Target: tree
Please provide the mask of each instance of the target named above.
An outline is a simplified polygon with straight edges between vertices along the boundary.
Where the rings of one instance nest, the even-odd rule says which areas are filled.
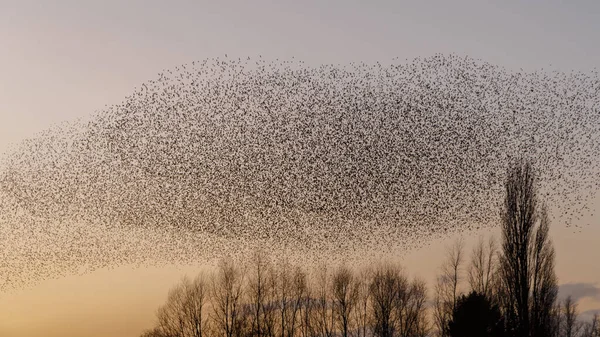
[[[582,332],[582,336],[585,337],[600,337],[600,319],[598,313],[595,313],[592,318],[591,321],[587,322],[583,325]]]
[[[281,274],[281,275],[285,277],[281,285],[285,285],[286,294],[281,309],[282,310],[281,319],[286,323],[282,325],[282,336],[287,337],[294,337],[298,329],[299,315],[307,289],[306,274],[298,267],[294,268],[286,264]],[[294,270],[291,272],[286,271],[292,269]]]
[[[343,337],[348,337],[351,327],[351,315],[357,302],[358,296],[358,288],[351,270],[345,266],[340,266],[335,272],[333,276],[332,288],[334,309],[342,336]]]
[[[531,255],[532,259],[531,263],[532,269],[531,274],[532,284],[531,305],[532,325],[533,329],[532,336],[537,337],[551,336],[553,333],[552,327],[553,313],[553,307],[556,302],[558,293],[557,278],[555,271],[555,252],[549,237],[549,219],[545,207],[541,209],[539,226],[535,232]]]
[[[279,313],[279,333],[280,337],[286,337],[286,333],[289,331],[289,327],[287,326],[290,308],[289,303],[291,296],[291,286],[292,288],[291,278],[289,270],[289,265],[284,262],[278,269],[277,285],[276,289],[277,299],[277,309]]]
[[[413,279],[415,280],[410,284],[407,292],[401,294],[397,307],[398,315],[397,313],[399,323],[398,328],[399,336],[404,337],[415,337],[428,335],[428,324],[426,306],[427,294],[427,290],[425,281],[417,279]]]
[[[262,337],[265,333],[266,328],[265,323],[269,310],[268,301],[270,298],[269,273],[270,264],[261,251],[254,254],[253,269],[250,275],[248,287],[249,299],[253,309],[251,323],[252,334],[258,337]]]
[[[274,285],[277,298],[277,309],[279,316],[279,336],[284,337],[294,337],[298,329],[299,315],[307,289],[306,278],[306,274],[299,268],[291,266],[287,261],[283,261],[276,273],[277,277]]]
[[[446,337],[447,325],[450,320],[460,294],[461,270],[464,261],[463,246],[463,241],[458,240],[448,249],[446,258],[441,267],[441,274],[437,277],[435,289],[434,306],[434,322],[437,332],[440,337]]]
[[[471,263],[468,272],[468,278],[470,289],[476,293],[485,295],[488,299],[492,299],[494,290],[495,276],[497,265],[497,250],[496,243],[493,237],[490,237],[487,246],[481,238],[473,250],[471,258]]]
[[[207,300],[208,294],[207,284],[202,274],[200,274],[191,282],[186,276],[182,279],[181,283],[170,290],[167,301],[164,305],[159,308],[157,316],[159,325],[158,328],[150,332],[155,334],[162,333],[163,335],[175,337],[202,337],[206,329],[206,316],[203,310]]]
[[[573,337],[578,336],[580,326],[578,320],[578,314],[577,305],[572,299],[570,295],[563,301],[562,322],[562,336],[567,337]]]
[[[411,283],[398,265],[385,264],[377,268],[373,275],[369,289],[370,291],[371,314],[373,321],[373,335],[381,337],[388,337],[399,336],[403,337],[412,336],[421,336],[426,334],[426,313],[425,309],[426,293],[425,283],[421,281],[417,280]]]
[[[315,302],[312,296],[312,290],[309,286],[308,281],[307,281],[306,287],[304,291],[304,297],[301,304],[299,314],[301,320],[300,327],[300,337],[312,337],[317,336],[317,333],[314,322],[315,310]]]
[[[262,328],[264,336],[269,337],[273,337],[277,336],[277,322],[278,314],[277,310],[278,296],[278,270],[272,265],[270,265],[267,272],[267,277],[266,279],[267,283],[266,296],[264,300],[263,310],[263,319]]]
[[[549,223],[545,208],[539,206],[536,185],[536,176],[532,166],[529,162],[521,162],[509,168],[507,180],[505,186],[506,195],[502,212],[502,253],[500,257],[500,275],[503,312],[507,320],[507,326],[513,327],[510,332],[511,335],[521,337],[543,337],[552,335],[548,329],[551,325],[552,311],[557,295],[557,283],[554,268],[554,251],[548,235],[549,231]]]
[[[369,312],[370,302],[370,294],[369,290],[370,282],[371,270],[367,269],[362,271],[357,277],[356,281],[357,297],[354,313],[354,320],[356,323],[356,337],[365,337],[369,334],[370,320]]]
[[[448,330],[447,332],[450,337],[500,337],[504,336],[504,325],[501,313],[498,307],[491,302],[489,298],[485,294],[472,291],[468,296],[462,295],[458,301],[451,320],[448,325]]]
[[[201,337],[206,336],[205,329],[206,331],[207,324],[206,320],[208,315],[206,315],[204,308],[209,296],[209,291],[205,276],[203,274],[199,274],[192,282],[183,282],[184,291],[186,294],[185,300],[183,308],[184,317],[186,317],[188,333],[190,337]]]
[[[170,337],[170,335],[165,334],[159,327],[155,327],[155,328],[148,330],[144,331],[141,335],[140,337]]]
[[[221,334],[227,337],[241,337],[244,324],[245,315],[243,303],[243,298],[244,274],[240,269],[235,266],[231,260],[223,260],[220,264],[216,277],[213,277],[212,286],[212,292],[213,320]]]
[[[334,335],[335,323],[335,316],[333,308],[331,298],[332,297],[329,291],[330,287],[330,274],[325,266],[322,267],[317,276],[316,293],[315,292],[316,297],[314,300],[315,310],[313,311],[314,315],[314,323],[318,336],[331,337]]]
[[[183,306],[185,294],[183,292],[183,288],[180,284],[169,291],[168,297],[166,303],[158,309],[157,317],[158,319],[159,330],[164,334],[168,336],[179,337],[183,337],[185,333],[185,319],[183,315]]]
[[[373,326],[374,335],[380,337],[390,337],[394,336],[395,330],[395,326],[394,322],[395,318],[395,305],[397,300],[400,296],[400,293],[405,291],[408,286],[408,281],[397,266],[389,265],[385,265],[379,267],[375,272],[372,279],[370,288],[372,308]]]

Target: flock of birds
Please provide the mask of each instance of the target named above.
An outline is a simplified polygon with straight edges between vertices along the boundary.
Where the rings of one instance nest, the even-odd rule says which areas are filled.
[[[600,183],[600,78],[597,73],[516,72],[466,57],[438,55],[406,63],[329,65],[311,67],[299,61],[273,61],[223,58],[206,60],[174,68],[145,83],[120,104],[103,109],[88,120],[66,122],[19,144],[2,158],[0,168],[0,289],[18,288],[49,278],[122,265],[206,263],[224,255],[243,257],[257,247],[279,256],[311,263],[324,259],[368,258],[384,251],[399,252],[426,244],[437,237],[498,224],[506,169],[513,160],[523,157],[532,160],[539,171],[539,195],[552,209],[555,225],[579,224],[578,217],[593,217],[592,201]]]

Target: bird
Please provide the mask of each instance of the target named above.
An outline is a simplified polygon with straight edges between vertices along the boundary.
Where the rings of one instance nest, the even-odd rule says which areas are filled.
[[[598,190],[597,168],[600,153],[599,74],[512,70],[469,57],[441,54],[404,61],[310,65],[299,59],[269,61],[267,57],[232,59],[226,57],[200,60],[159,71],[154,79],[142,83],[119,104],[109,105],[85,119],[52,126],[24,141],[2,157],[0,173],[0,227],[11,235],[4,259],[10,262],[11,278],[3,284],[16,288],[61,275],[129,265],[212,263],[221,256],[231,255],[243,260],[254,247],[263,247],[274,257],[285,256],[300,264],[371,259],[380,251],[397,252],[422,247],[448,234],[471,233],[470,228],[490,229],[498,225],[507,169],[515,158],[532,159],[539,171],[539,198],[554,209],[553,224],[565,226],[596,212],[592,202]],[[583,234],[588,229],[576,226]]]

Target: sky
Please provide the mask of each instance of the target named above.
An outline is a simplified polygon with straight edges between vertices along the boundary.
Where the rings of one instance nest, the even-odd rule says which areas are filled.
[[[60,122],[88,116],[106,106],[118,103],[135,88],[166,68],[212,57],[240,57],[297,58],[311,64],[386,61],[396,58],[402,60],[429,56],[438,53],[466,55],[511,69],[547,69],[588,71],[599,67],[600,42],[600,2],[596,1],[374,1],[338,0],[322,1],[137,1],[26,1],[0,1],[0,154],[21,140]],[[100,270],[89,274],[45,281],[36,286],[9,294],[0,294],[0,335],[17,337],[136,336],[145,328],[152,326],[155,309],[165,300],[168,289],[186,273],[194,274],[192,267],[135,269],[125,266],[110,270]],[[597,267],[600,256],[600,250],[592,248],[600,236],[600,219],[594,218],[590,229],[580,234],[564,228],[553,229],[553,238],[557,251],[557,272],[564,290],[579,296],[582,311],[600,307],[600,271]],[[431,280],[443,254],[443,247],[452,241],[448,239],[426,249],[406,252],[403,261],[409,271]]]

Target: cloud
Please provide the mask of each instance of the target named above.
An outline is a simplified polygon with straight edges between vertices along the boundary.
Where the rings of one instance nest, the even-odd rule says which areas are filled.
[[[582,321],[591,321],[593,318],[595,314],[600,315],[600,308],[597,308],[593,309],[584,311],[579,314],[579,319]]]
[[[570,295],[575,302],[579,301],[581,299],[586,298],[590,298],[595,300],[600,301],[600,286],[596,283],[568,283],[559,286],[559,298],[563,299]]]

